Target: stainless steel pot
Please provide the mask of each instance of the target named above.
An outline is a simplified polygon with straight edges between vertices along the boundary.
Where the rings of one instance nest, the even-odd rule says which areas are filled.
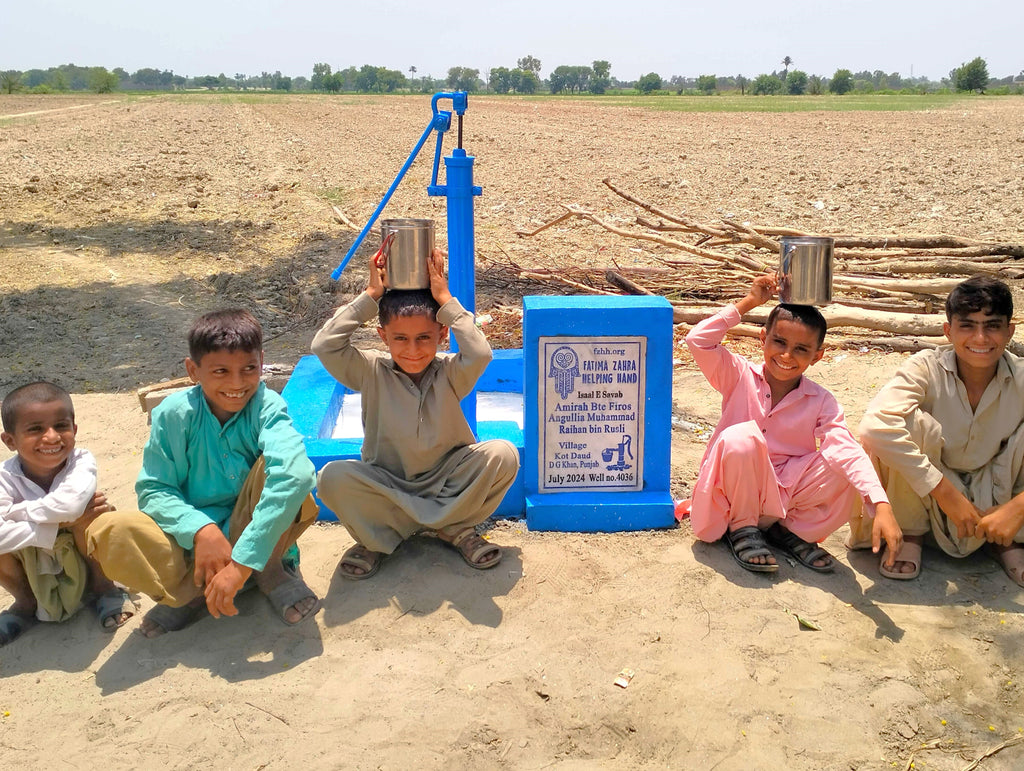
[[[807,236],[792,237],[781,237],[780,263],[778,273],[779,298],[781,302],[806,305],[826,305],[832,302],[832,282],[834,242],[832,238]]]
[[[388,285],[391,289],[419,289],[430,288],[430,279],[427,264],[435,245],[434,228],[434,221],[429,219],[387,219],[381,221],[381,234],[382,244],[379,261],[386,269]]]

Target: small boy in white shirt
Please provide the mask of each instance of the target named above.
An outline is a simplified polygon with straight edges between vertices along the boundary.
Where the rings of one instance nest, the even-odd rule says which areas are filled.
[[[14,390],[5,397],[0,407],[3,429],[0,439],[17,455],[0,464],[0,585],[15,598],[11,607],[0,614],[0,646],[8,644],[39,620],[56,622],[68,619],[81,607],[88,591],[94,598],[102,629],[112,632],[132,617],[135,608],[126,592],[107,578],[95,561],[85,556],[85,528],[97,515],[113,509],[102,492],[97,492],[97,470],[94,458],[88,451],[74,447],[77,428],[71,397],[65,390],[49,382],[34,382]]]

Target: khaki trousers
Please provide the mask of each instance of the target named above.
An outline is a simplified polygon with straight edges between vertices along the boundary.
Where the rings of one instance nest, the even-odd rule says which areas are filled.
[[[81,608],[89,580],[88,569],[84,559],[76,547],[73,535],[66,531],[59,531],[51,554],[44,554],[44,550],[34,547],[28,547],[11,553],[24,567],[27,580],[37,602],[37,618],[42,621],[59,622],[69,619]],[[55,566],[58,572],[53,572]]]
[[[941,425],[928,413],[917,411],[909,422],[911,438],[945,477],[981,511],[1003,504],[1024,490],[1024,426],[1018,427],[1004,442],[1001,450],[986,466],[968,473],[946,468],[941,459],[943,444]],[[954,557],[966,557],[986,543],[985,539],[976,537],[959,537],[955,526],[929,494],[922,498],[915,492],[904,477],[891,469],[876,457],[869,453],[894,512],[895,517],[905,535],[931,534],[942,551]],[[870,545],[872,522],[855,506],[850,523],[851,534],[848,544],[851,548],[863,548]],[[1015,542],[1024,543],[1024,527],[1014,537]]]
[[[319,471],[317,494],[335,513],[356,541],[372,551],[391,553],[405,539],[422,530],[440,531],[451,537],[487,519],[496,509],[515,479],[519,465],[518,451],[511,442],[498,439],[473,444],[455,450],[435,469],[413,480],[405,480],[378,466],[358,461],[332,461]]]
[[[146,514],[138,511],[112,511],[99,516],[86,530],[88,553],[98,561],[107,576],[132,590],[144,593],[157,602],[178,608],[203,595],[204,588],[194,583],[194,552],[184,549]],[[253,512],[261,496],[265,479],[264,460],[261,456],[254,465],[246,479],[230,518],[228,539],[233,545],[251,521]],[[318,507],[310,494],[303,502],[293,523],[282,537],[286,548],[292,545],[317,517]]]

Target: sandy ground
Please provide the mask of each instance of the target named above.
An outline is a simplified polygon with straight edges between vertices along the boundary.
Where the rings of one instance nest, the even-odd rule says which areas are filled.
[[[0,652],[0,756],[5,767],[318,768],[669,768],[903,769],[959,769],[1002,742],[1024,736],[1022,592],[984,555],[956,562],[929,551],[921,579],[903,584],[878,578],[875,557],[842,548],[843,529],[825,543],[841,564],[825,577],[786,563],[774,578],[742,572],[722,546],[697,543],[688,527],[621,534],[532,533],[522,522],[498,522],[487,535],[506,549],[498,569],[478,574],[435,540],[412,539],[367,583],[342,581],[335,566],[351,539],[338,526],[318,525],[302,541],[304,576],[325,599],[316,623],[287,629],[257,594],[243,597],[237,619],[204,619],[187,630],[149,642],[132,633],[137,619],[110,637],[87,610],[64,625],[42,625]],[[141,101],[38,113],[82,103],[2,97],[0,101],[0,341],[0,380],[5,388],[34,376],[58,377],[75,392],[80,444],[98,456],[102,486],[121,509],[130,507],[148,425],[132,389],[179,373],[183,331],[194,314],[228,300],[253,306],[271,332],[269,359],[293,364],[329,308],[360,287],[358,272],[335,290],[324,278],[352,238],[327,220],[325,194],[330,187],[353,219],[364,218],[425,123],[421,101],[398,101],[383,136],[379,101],[296,99],[277,103]],[[614,210],[597,181],[612,171],[653,197],[710,218],[718,206],[759,213],[759,220],[855,230],[931,231],[1020,242],[1022,101],[979,102],[970,109],[900,114],[686,115],[480,99],[471,104],[485,198],[479,209],[478,245],[485,259],[507,251],[519,261],[586,259],[624,247],[578,226],[561,230],[542,243],[517,241],[511,231],[553,217],[561,200]],[[673,430],[673,491],[685,495],[703,448],[700,429],[716,421],[719,401],[681,354],[673,389],[674,413],[685,427]],[[836,392],[854,426],[869,398],[905,358],[901,354],[833,349],[810,374]],[[980,763],[982,769],[1015,769],[1024,764],[1023,744],[1005,748]],[[395,213],[419,213],[432,206],[403,191]],[[612,683],[625,666],[636,672],[627,689]],[[480,308],[515,300],[490,290]],[[829,207],[807,206],[828,194]]]

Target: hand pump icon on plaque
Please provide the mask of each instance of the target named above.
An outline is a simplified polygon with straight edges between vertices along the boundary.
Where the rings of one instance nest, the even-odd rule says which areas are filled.
[[[617,452],[617,460],[614,464],[606,466],[606,470],[611,471],[623,471],[633,467],[624,461],[627,454],[630,459],[635,459],[631,450],[632,437],[627,434],[617,446],[606,448],[602,450],[602,460],[606,463],[610,463]]]

